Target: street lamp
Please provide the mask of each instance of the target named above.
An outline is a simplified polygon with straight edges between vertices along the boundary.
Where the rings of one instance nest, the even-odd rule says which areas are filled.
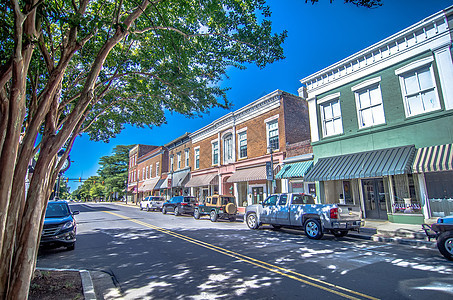
[[[273,163],[273,150],[274,150],[272,146],[270,144],[267,149],[269,150],[270,156],[270,169],[268,172],[267,178],[270,182],[269,187],[269,194],[272,194],[273,192],[273,186],[272,188],[274,178]]]
[[[127,205],[127,190],[128,192],[127,178],[126,179],[124,182],[125,186],[125,202]]]

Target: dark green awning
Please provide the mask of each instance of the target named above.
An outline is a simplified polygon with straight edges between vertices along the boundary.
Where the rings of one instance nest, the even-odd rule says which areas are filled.
[[[313,164],[313,161],[309,160],[311,161],[306,161],[287,164],[283,166],[279,173],[276,175],[276,179],[297,178],[304,177],[307,172],[309,171]]]
[[[322,181],[352,179],[376,177],[410,173],[415,151],[415,145],[370,151],[325,158],[320,158],[312,169],[308,173],[305,177],[305,181]]]

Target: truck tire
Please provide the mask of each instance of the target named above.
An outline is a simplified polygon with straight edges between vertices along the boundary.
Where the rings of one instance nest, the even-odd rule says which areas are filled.
[[[246,218],[246,222],[247,226],[251,229],[257,229],[259,228],[259,224],[257,218],[256,213],[252,213],[254,212],[247,214]]]
[[[175,216],[179,216],[180,214],[179,208],[177,205],[174,210],[174,214]]]
[[[162,213],[165,214],[167,213],[166,207],[163,207],[162,209]]]
[[[305,222],[304,226],[304,230],[306,235],[309,239],[313,239],[318,240],[322,238],[323,236],[322,227],[320,221],[316,219],[309,219]]]
[[[446,232],[445,232],[440,235],[439,236],[437,240],[437,245],[438,249],[443,256],[447,259],[453,261],[453,231],[448,231]]]
[[[210,218],[211,222],[216,222],[218,217],[218,216],[215,210],[212,210],[210,214]]]
[[[331,230],[331,233],[336,237],[343,237],[347,235],[348,233],[348,231],[346,230]]]
[[[200,219],[200,213],[198,209],[195,209],[194,212],[194,219],[198,219],[196,220]]]
[[[149,212],[151,210],[148,204],[147,207],[146,211]]]

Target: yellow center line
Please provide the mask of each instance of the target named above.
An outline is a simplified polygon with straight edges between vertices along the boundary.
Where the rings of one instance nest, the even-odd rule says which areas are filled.
[[[226,249],[196,239],[147,223],[128,217],[108,211],[103,211],[105,212],[130,221],[135,223],[178,238],[214,251],[237,259],[275,273],[312,286],[338,295],[348,299],[360,299],[364,298],[366,299],[377,300],[379,299],[353,290],[352,290],[333,284],[284,268],[260,260]],[[353,294],[362,298],[359,298],[344,293]]]

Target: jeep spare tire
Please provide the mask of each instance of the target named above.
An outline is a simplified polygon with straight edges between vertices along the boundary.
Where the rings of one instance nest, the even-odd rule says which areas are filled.
[[[235,204],[233,203],[228,203],[225,208],[226,213],[231,214],[235,214],[237,212],[237,208]]]

